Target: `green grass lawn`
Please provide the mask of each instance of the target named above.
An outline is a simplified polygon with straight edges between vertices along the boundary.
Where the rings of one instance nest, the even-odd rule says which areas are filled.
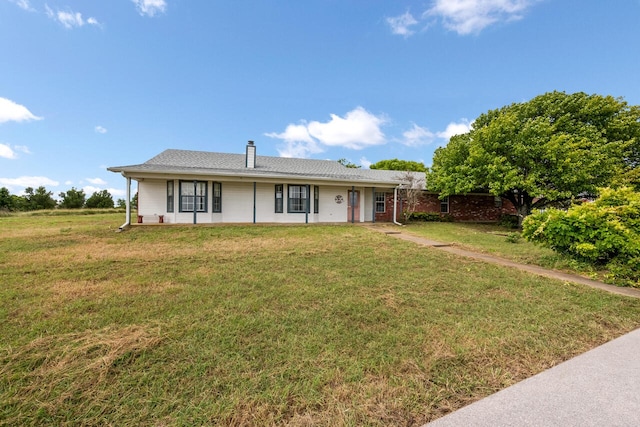
[[[554,281],[425,248],[356,226],[166,226],[134,227],[124,233],[115,233],[123,214],[101,214],[88,216],[0,217],[0,425],[295,425],[420,425],[640,326],[640,300]]]
[[[455,223],[444,223],[429,222],[408,224],[404,229],[404,231],[435,240],[453,244],[462,248],[495,255],[521,263],[537,265],[547,268],[570,272],[597,279],[604,279],[606,272],[596,270],[591,266],[562,255],[550,249],[528,242],[520,237],[519,231],[491,224]]]

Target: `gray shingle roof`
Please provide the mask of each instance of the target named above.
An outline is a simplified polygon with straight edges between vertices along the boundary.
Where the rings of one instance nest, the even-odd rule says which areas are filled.
[[[107,168],[108,170],[127,174],[136,173],[161,173],[172,174],[242,176],[269,177],[277,177],[314,178],[318,179],[360,182],[374,182],[395,185],[402,183],[402,176],[405,172],[393,171],[348,168],[336,161],[326,160],[257,156],[255,168],[246,168],[246,154],[238,154],[168,149],[142,164]],[[424,173],[414,173],[419,178],[424,179]]]

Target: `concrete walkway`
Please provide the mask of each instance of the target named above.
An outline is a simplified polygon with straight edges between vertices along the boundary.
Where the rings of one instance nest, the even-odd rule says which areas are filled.
[[[640,298],[640,289],[614,286],[580,276],[547,269],[533,265],[522,264],[495,256],[463,249],[454,245],[436,241],[404,232],[400,229],[396,227],[394,228],[371,226],[369,228],[376,231],[385,233],[390,236],[415,243],[424,246],[431,247],[464,257],[481,260],[485,262],[518,269],[538,275],[560,280],[564,282],[576,283],[603,290],[608,292],[631,297]]]
[[[536,426],[545,427],[640,426],[640,329],[634,331],[456,411],[426,425],[430,427],[501,427],[505,426],[524,427]],[[623,288],[588,279],[580,276],[549,270],[536,266],[519,264],[502,258],[463,249],[403,232],[396,228],[370,227],[376,231],[383,232],[391,236],[458,255],[508,267],[520,269],[531,273],[564,281],[581,284],[602,290],[630,297],[640,298],[640,289]]]
[[[640,329],[638,329],[563,363],[427,424],[430,427],[495,427],[512,426],[516,427],[539,426],[543,427],[640,426],[640,340]]]

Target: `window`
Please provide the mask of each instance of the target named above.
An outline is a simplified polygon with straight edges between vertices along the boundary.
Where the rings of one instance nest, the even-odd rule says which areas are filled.
[[[440,212],[443,213],[449,213],[449,198],[448,196],[440,200]]]
[[[319,186],[314,186],[314,213],[319,213]]]
[[[303,185],[288,185],[288,213],[303,213],[307,212],[308,204],[307,186]]]
[[[187,181],[180,181],[180,212],[194,212],[194,207],[197,212],[207,212],[207,183],[202,181],[193,182]]]
[[[283,213],[283,185],[281,184],[277,184],[279,185],[275,185],[275,213]]]
[[[378,213],[384,213],[386,209],[386,194],[383,192],[376,192],[375,195],[375,212]]]
[[[216,213],[222,212],[222,208],[221,187],[221,183],[215,182],[213,184],[213,202],[212,211]]]
[[[166,209],[167,212],[174,212],[174,181],[170,180],[171,181],[167,181],[167,195],[166,200],[167,204]]]

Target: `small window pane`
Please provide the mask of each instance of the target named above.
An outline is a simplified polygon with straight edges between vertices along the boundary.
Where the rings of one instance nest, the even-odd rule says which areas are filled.
[[[275,185],[275,213],[283,213],[283,186],[284,185],[280,184],[279,185]]]

